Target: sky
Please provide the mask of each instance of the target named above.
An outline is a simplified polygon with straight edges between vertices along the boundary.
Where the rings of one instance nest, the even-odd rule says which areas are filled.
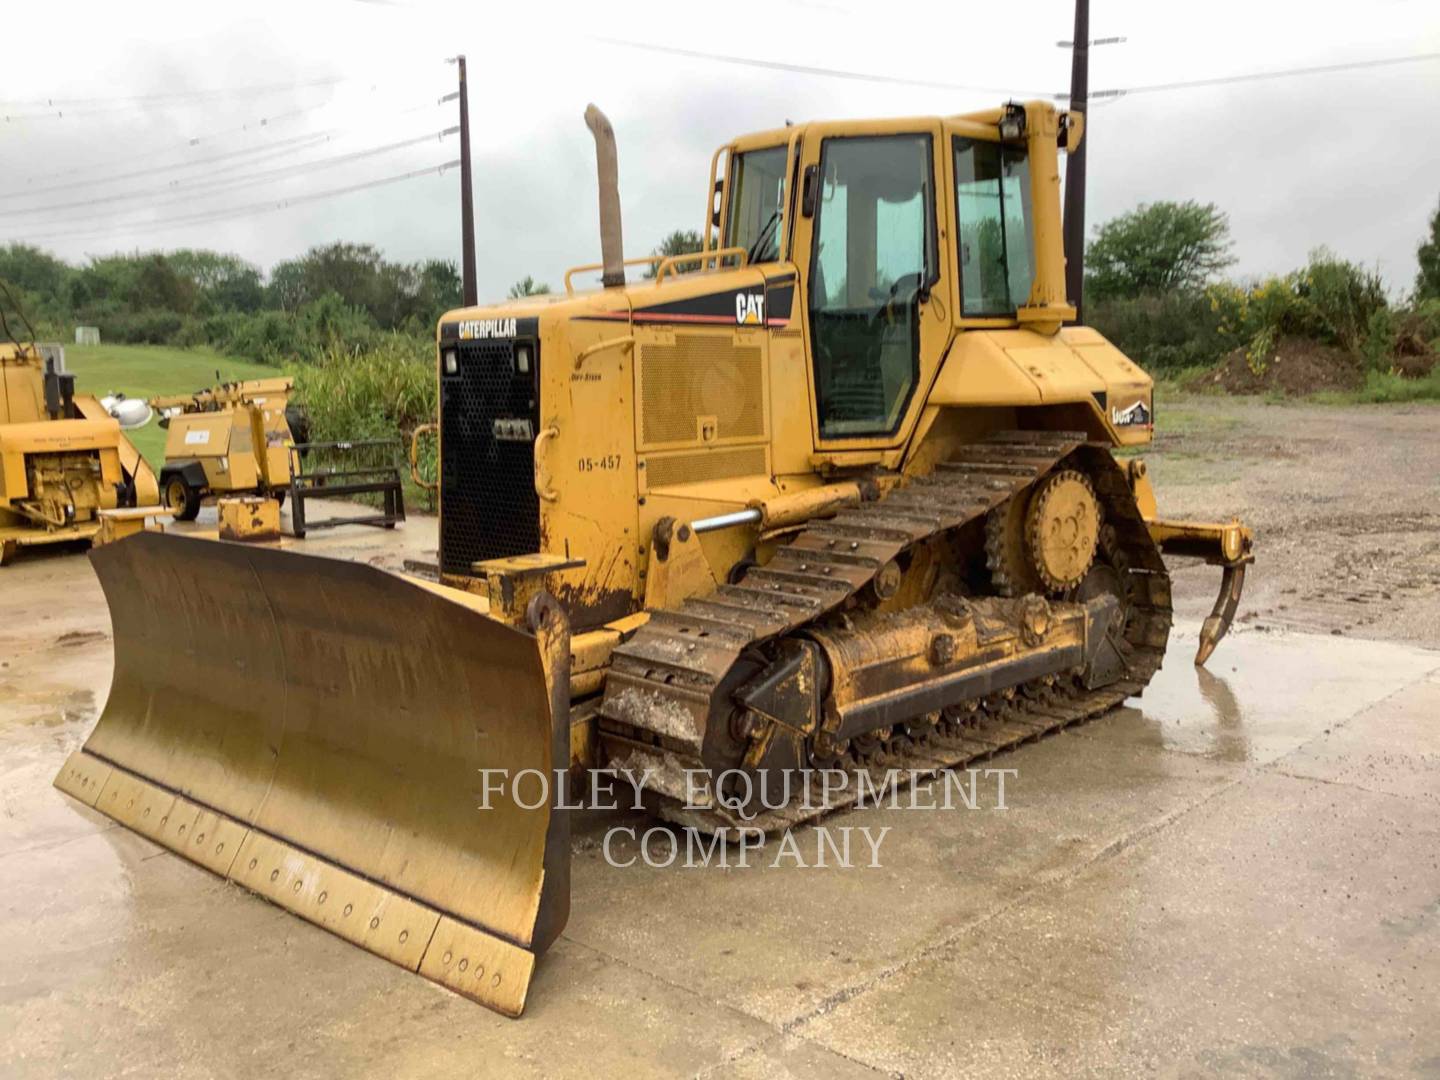
[[[244,4],[49,1],[9,5],[6,60],[0,72],[0,242],[32,242],[74,262],[113,252],[201,247],[233,252],[263,268],[335,239],[376,245],[392,260],[459,259],[459,170],[434,171],[458,157],[455,104],[438,102],[455,87],[454,54],[468,55],[480,298],[496,298],[524,274],[559,287],[567,266],[599,260],[594,145],[581,117],[591,100],[609,115],[617,132],[626,254],[644,255],[671,229],[700,227],[711,153],[734,136],[795,120],[950,114],[1068,90],[1073,0],[1010,0],[1000,3],[833,0],[730,0],[722,5],[651,2],[488,5],[432,0],[249,0]],[[1128,89],[1127,95],[1095,101],[1087,121],[1089,222],[1092,226],[1150,200],[1212,201],[1229,215],[1238,277],[1287,272],[1319,246],[1377,269],[1397,295],[1414,282],[1415,249],[1440,198],[1440,5],[1431,0],[1374,0],[1352,3],[1210,0],[1204,4],[1092,0],[1091,36],[1127,39],[1092,50],[1091,90]],[[1328,74],[1167,91],[1142,89],[1159,84],[1432,53],[1428,61]],[[874,81],[722,62],[637,45],[881,76]],[[429,174],[339,195],[329,193],[424,170]]]

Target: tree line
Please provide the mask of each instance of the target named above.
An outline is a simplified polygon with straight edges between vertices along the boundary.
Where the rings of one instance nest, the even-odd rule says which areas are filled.
[[[439,316],[462,302],[457,264],[434,259],[408,263],[388,260],[372,245],[334,242],[279,263],[268,274],[239,256],[200,249],[107,255],[75,266],[32,245],[0,246],[0,271],[40,334],[66,340],[75,325],[95,325],[104,341],[211,347],[253,360],[280,364],[338,352],[354,354],[374,349],[387,338],[403,338],[409,352],[425,357]],[[1214,204],[1163,201],[1146,204],[1097,226],[1086,246],[1086,319],[1138,362],[1161,373],[1212,364],[1239,346],[1255,368],[1264,367],[1267,352],[1284,335],[1300,335],[1343,347],[1380,369],[1398,354],[1434,353],[1440,344],[1440,206],[1416,249],[1420,270],[1410,296],[1392,301],[1375,271],[1319,249],[1296,271],[1251,281],[1225,281],[1223,275],[1234,263],[1228,217]],[[699,250],[700,234],[679,229],[666,236],[652,253],[660,257]],[[527,275],[510,287],[511,298],[548,292],[549,286]]]
[[[1149,370],[1163,374],[1212,365],[1234,350],[1243,348],[1245,362],[1257,376],[1263,374],[1281,339],[1301,338],[1340,348],[1371,371],[1427,372],[1440,348],[1440,206],[1431,216],[1428,230],[1416,246],[1420,271],[1409,294],[1392,299],[1376,270],[1339,257],[1322,246],[1312,251],[1305,265],[1286,273],[1238,281],[1221,276],[1235,263],[1228,218],[1217,206],[1190,201],[1146,203],[1099,226],[1086,246],[1085,320]]]
[[[98,326],[103,342],[209,346],[272,364],[317,352],[339,341],[361,349],[388,333],[430,338],[440,314],[461,304],[461,286],[456,263],[433,259],[410,263],[389,261],[372,245],[338,242],[311,248],[304,255],[278,263],[266,279],[259,267],[235,255],[199,249],[108,255],[75,266],[41,249],[20,243],[0,247],[0,278],[9,282],[36,328],[63,341],[77,324]]]

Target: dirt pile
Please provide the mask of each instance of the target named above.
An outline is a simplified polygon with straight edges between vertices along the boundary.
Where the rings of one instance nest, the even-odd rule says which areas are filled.
[[[1361,360],[1343,349],[1299,337],[1284,337],[1269,355],[1258,375],[1251,367],[1243,347],[1230,351],[1215,367],[1196,376],[1186,383],[1186,388],[1198,391],[1219,391],[1236,394],[1260,394],[1275,391],[1289,395],[1300,396],[1324,390],[1350,390],[1359,388],[1364,382],[1364,372]]]

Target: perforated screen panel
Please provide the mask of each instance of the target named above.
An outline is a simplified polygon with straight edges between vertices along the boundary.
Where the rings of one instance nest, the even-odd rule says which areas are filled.
[[[534,448],[532,439],[499,440],[493,434],[496,419],[529,419],[532,431],[538,431],[538,343],[527,343],[532,359],[528,373],[515,370],[515,342],[508,339],[458,342],[458,373],[441,377],[440,395],[441,453],[440,567],[444,573],[470,574],[473,562],[536,552],[539,548],[539,506],[534,487]]]
[[[699,442],[698,418],[715,417],[717,440],[765,437],[762,354],[759,346],[737,346],[727,337],[678,334],[674,344],[648,344],[641,348],[640,361],[642,444],[650,446]]]
[[[647,481],[650,488],[748,476],[762,476],[769,473],[765,446],[756,447],[722,448],[704,451],[650,457],[646,459]]]

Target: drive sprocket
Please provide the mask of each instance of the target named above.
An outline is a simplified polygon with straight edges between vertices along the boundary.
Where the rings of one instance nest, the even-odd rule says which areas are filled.
[[[1029,491],[1022,491],[998,506],[987,515],[985,523],[985,543],[986,565],[990,572],[994,590],[999,596],[1014,597],[1041,591],[1042,583],[1027,554],[1025,525]]]
[[[1050,592],[1066,590],[1079,585],[1093,563],[1101,526],[1100,506],[1089,478],[1076,469],[1063,469],[1048,476],[1037,485],[1025,511],[1025,548],[1030,568]]]

